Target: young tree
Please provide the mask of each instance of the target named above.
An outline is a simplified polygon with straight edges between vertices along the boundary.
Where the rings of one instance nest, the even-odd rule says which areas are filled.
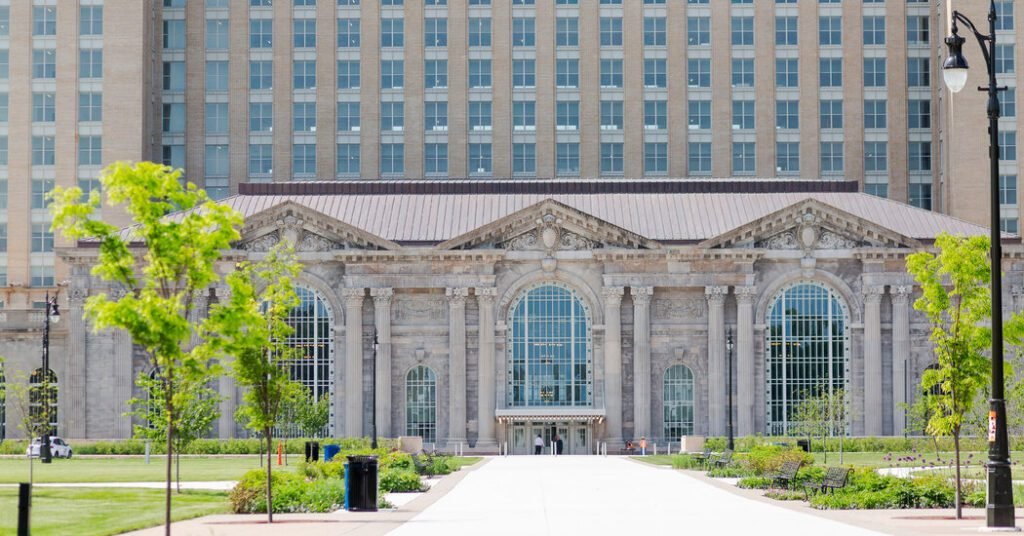
[[[34,439],[52,431],[57,406],[51,402],[57,399],[57,386],[50,383],[45,375],[40,383],[32,383],[29,377],[22,374],[14,378],[12,382],[6,387],[5,402],[11,402],[19,417],[18,427],[28,438],[30,447]],[[33,483],[33,457],[29,456],[29,469],[30,483]],[[40,457],[43,449],[40,445]]]
[[[932,329],[930,338],[938,361],[938,367],[925,370],[921,387],[932,395],[923,398],[929,407],[926,431],[932,436],[952,436],[954,444],[956,472],[956,519],[962,518],[961,504],[960,435],[989,378],[990,362],[986,352],[991,346],[991,329],[985,324],[991,319],[991,303],[989,292],[991,277],[988,257],[990,241],[986,236],[962,237],[942,233],[935,241],[940,253],[920,252],[908,256],[907,268],[921,286],[923,295],[914,303],[914,308],[926,314]]]
[[[170,423],[174,431],[173,440],[174,445],[177,492],[180,493],[180,453],[197,439],[208,436],[212,429],[213,424],[220,416],[219,405],[223,397],[206,382],[197,383],[192,379],[183,378],[175,382],[181,395],[179,399],[175,422]],[[168,429],[163,409],[165,393],[163,383],[155,376],[141,374],[135,382],[147,396],[143,398],[135,398],[129,401],[134,410],[126,415],[136,416],[143,423],[134,425],[134,437],[149,440],[165,440]]]
[[[122,288],[127,292],[118,300],[103,293],[91,296],[85,302],[85,316],[96,330],[123,328],[146,353],[165,393],[163,418],[167,424],[166,445],[165,534],[170,535],[174,422],[185,395],[178,390],[179,382],[199,381],[207,376],[207,362],[196,349],[192,339],[199,330],[193,315],[197,297],[219,278],[213,267],[223,251],[240,238],[241,214],[225,205],[211,202],[205,192],[190,183],[182,186],[181,171],[150,162],[132,163],[118,162],[108,167],[99,178],[109,206],[123,208],[135,224],[124,231],[98,217],[101,196],[95,191],[85,200],[79,188],[56,188],[52,195],[53,228],[70,240],[92,241],[98,244],[98,258],[91,274]]]
[[[232,369],[238,385],[244,388],[243,402],[237,413],[247,427],[261,434],[267,445],[266,488],[268,522],[273,522],[272,481],[272,452],[273,432],[286,408],[305,395],[302,385],[292,381],[286,363],[297,356],[298,352],[287,340],[294,330],[287,322],[290,311],[300,303],[292,285],[301,268],[291,244],[282,242],[270,250],[263,260],[257,263],[242,262],[226,279],[230,289],[229,301],[212,307],[208,328],[218,336],[209,338],[209,349],[216,355],[232,359]]]
[[[301,397],[294,405],[292,410],[295,419],[298,423],[305,437],[314,438],[322,436],[323,432],[329,421],[330,400],[328,394],[324,393],[320,398],[314,399],[312,391],[305,396]]]
[[[843,452],[842,445],[851,420],[851,412],[847,399],[846,391],[841,388],[830,388],[826,385],[820,385],[794,408],[792,419],[796,424],[793,428],[795,433],[805,435],[810,439],[814,436],[821,436],[824,460],[827,465],[827,439],[831,436],[838,436],[840,443],[840,463],[842,463]]]

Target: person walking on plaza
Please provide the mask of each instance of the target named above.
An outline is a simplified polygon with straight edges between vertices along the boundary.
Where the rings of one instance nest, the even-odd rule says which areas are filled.
[[[541,435],[542,434],[538,434],[534,442],[535,450],[535,455],[540,455],[544,446],[544,441]]]
[[[641,455],[646,455],[646,447],[647,443],[645,437],[641,437],[639,445],[640,445]]]
[[[563,446],[564,446],[562,438],[558,435],[556,435],[555,439],[556,451],[556,455],[562,455],[563,453]]]

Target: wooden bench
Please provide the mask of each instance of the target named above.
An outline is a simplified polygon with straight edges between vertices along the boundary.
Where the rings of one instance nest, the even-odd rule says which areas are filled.
[[[711,458],[712,452],[710,448],[706,448],[702,453],[696,453],[692,455],[693,460],[699,462],[702,466],[706,467],[708,462]]]
[[[733,450],[727,449],[709,462],[715,468],[723,468],[729,465],[733,456]]]
[[[830,493],[836,489],[841,489],[845,487],[848,481],[848,477],[850,472],[850,468],[838,467],[829,467],[823,481],[817,490],[822,493],[828,491]]]
[[[789,488],[794,481],[801,466],[801,462],[795,461],[786,461],[778,471],[772,475],[771,474],[773,486],[777,484],[781,487]]]

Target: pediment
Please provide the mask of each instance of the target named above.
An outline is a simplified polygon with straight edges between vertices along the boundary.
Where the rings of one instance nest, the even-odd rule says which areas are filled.
[[[246,218],[241,232],[242,238],[236,244],[237,249],[256,252],[268,251],[272,247],[283,240],[287,240],[294,244],[297,252],[322,252],[338,250],[396,250],[401,248],[398,244],[350,225],[337,219],[293,201],[287,201]]]
[[[804,251],[870,248],[920,248],[919,241],[814,199],[809,198],[757,219],[706,241],[700,245],[707,249],[738,249],[747,248],[777,250],[800,250]]]
[[[439,244],[437,249],[497,249],[553,252],[557,250],[589,250],[605,248],[655,249],[661,248],[659,243],[552,199],[548,199],[511,214],[484,226]]]

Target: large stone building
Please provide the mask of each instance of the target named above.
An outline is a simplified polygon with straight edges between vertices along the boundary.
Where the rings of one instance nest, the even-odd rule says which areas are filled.
[[[984,95],[969,90],[950,98],[938,76],[951,1],[723,0],[0,0],[0,259],[0,285],[8,286],[2,299],[6,309],[30,309],[69,274],[54,254],[44,195],[55,185],[95,188],[101,167],[115,160],[158,160],[187,169],[188,177],[219,199],[236,193],[244,183],[352,179],[546,178],[781,177],[855,180],[863,191],[987,225],[988,183],[976,176],[986,165]],[[1024,40],[1016,39],[1016,14],[1024,11],[1024,0],[999,0],[998,83],[1008,86],[999,130],[1004,144],[1000,208],[1004,230],[1018,232],[1017,94],[1024,71],[1014,68]],[[989,3],[978,1],[955,5],[980,23]],[[973,86],[984,78],[981,58],[969,42]]]
[[[641,436],[660,443],[687,435],[723,435],[727,429],[729,363],[733,368],[733,413],[737,434],[785,434],[791,409],[808,391],[825,386],[846,388],[854,417],[849,433],[856,435],[902,435],[906,425],[902,403],[915,399],[922,371],[933,362],[925,319],[911,307],[917,293],[905,269],[906,255],[929,247],[938,232],[985,234],[987,229],[946,216],[856,191],[857,183],[827,181],[457,182],[307,183],[248,185],[225,202],[246,215],[243,237],[222,261],[223,272],[240,259],[255,259],[280,240],[295,243],[305,268],[298,282],[303,303],[293,314],[294,343],[306,350],[291,368],[294,377],[331,400],[331,435],[369,435],[375,357],[377,428],[381,436],[419,435],[443,448],[461,443],[486,452],[508,443],[513,452],[526,452],[536,434],[567,437],[569,452],[592,452],[600,441],[614,446]],[[51,358],[60,388],[58,432],[74,438],[128,437],[132,422],[122,415],[133,392],[133,377],[149,372],[123,332],[93,333],[81,319],[83,299],[91,293],[118,291],[88,275],[96,250],[72,247],[61,251],[72,273]],[[39,329],[18,331],[8,315],[1,351],[9,377],[38,368]],[[1006,238],[1007,310],[1019,308],[1023,278],[1019,239]],[[242,433],[231,417],[240,395],[228,379],[218,384],[225,400],[217,433],[226,438]],[[11,435],[16,418],[9,410],[6,421]],[[218,286],[210,294],[222,299],[226,288]]]

